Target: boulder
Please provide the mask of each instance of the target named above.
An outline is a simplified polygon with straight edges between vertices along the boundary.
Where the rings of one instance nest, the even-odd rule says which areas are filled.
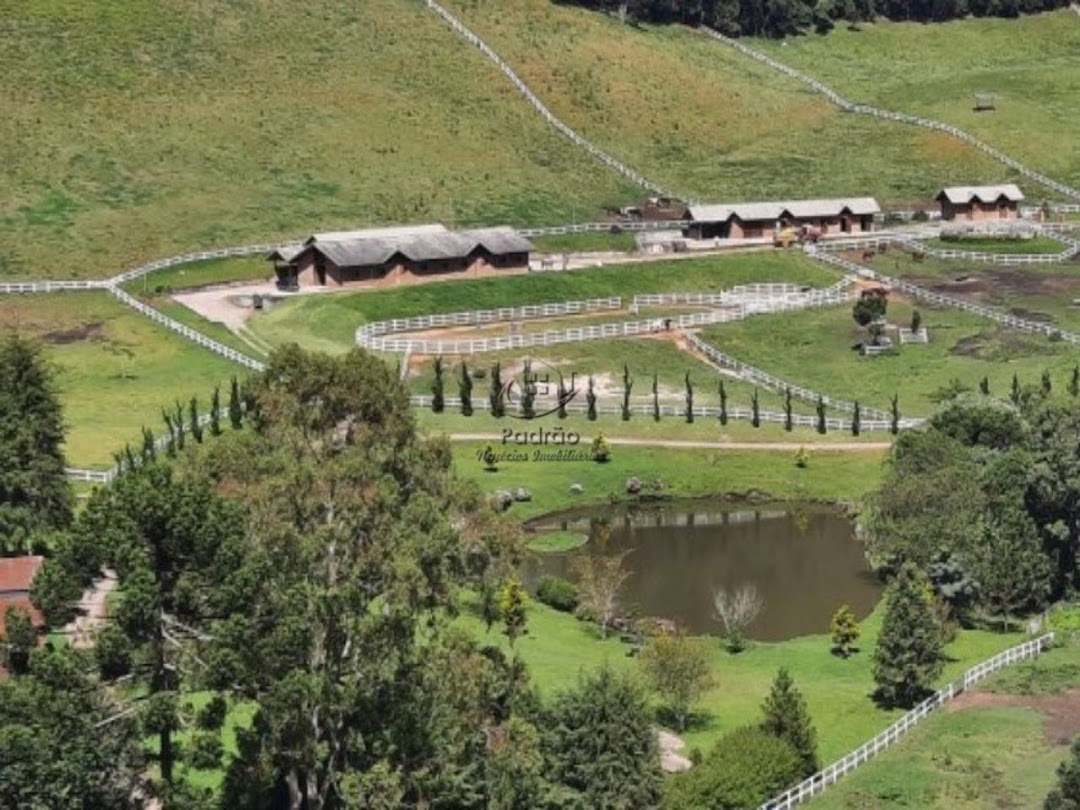
[[[513,500],[517,502],[528,502],[532,500],[532,496],[530,491],[524,488],[516,488],[513,492]]]
[[[643,482],[638,478],[632,476],[626,480],[625,487],[628,494],[636,495],[640,493],[644,486]]]
[[[582,494],[584,491],[584,487],[579,483],[571,483],[569,490],[571,494]]]
[[[504,490],[498,490],[493,494],[492,499],[493,502],[500,511],[505,511],[510,508],[514,501],[514,496],[510,491]]]

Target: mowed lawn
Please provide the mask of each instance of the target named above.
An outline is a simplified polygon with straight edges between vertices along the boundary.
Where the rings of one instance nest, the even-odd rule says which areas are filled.
[[[1023,384],[1037,384],[1043,371],[1050,370],[1053,381],[1063,388],[1076,360],[1076,350],[1069,344],[1003,328],[983,318],[955,310],[918,307],[931,338],[928,345],[901,345],[896,353],[872,358],[860,355],[855,346],[867,336],[853,321],[850,306],[838,306],[797,313],[787,313],[709,327],[703,331],[703,337],[737,358],[801,385],[879,408],[888,408],[893,395],[898,395],[901,416],[926,416],[936,408],[935,394],[956,379],[974,391],[984,376],[988,377],[992,392],[1003,396],[1008,390],[1014,373]],[[910,325],[912,307],[909,301],[892,300],[887,311],[890,324]]]
[[[676,193],[705,201],[874,195],[881,200],[928,198],[944,185],[1010,178],[1007,171],[975,150],[941,134],[844,113],[822,97],[761,64],[684,27],[623,26],[613,17],[544,0],[501,0],[497,3],[451,0],[448,6],[500,53],[555,113],[602,147]],[[825,47],[843,47],[843,41],[830,39]]]
[[[237,366],[170,332],[124,306],[104,292],[77,292],[30,296],[0,296],[0,323],[43,341],[47,358],[55,367],[67,431],[66,454],[70,465],[103,468],[112,466],[112,454],[128,442],[140,442],[142,425],[149,426],[157,434],[163,433],[162,408],[197,396],[205,409],[215,386],[220,384],[226,396],[231,376],[243,372]]]
[[[970,19],[931,24],[881,22],[859,25],[856,31],[840,26],[826,37],[804,36],[780,42],[755,40],[754,45],[790,65],[814,76],[853,100],[952,123],[1044,173],[1075,186],[1080,184],[1080,111],[1075,101],[1080,93],[1080,27],[1077,16],[1067,8],[1017,19]],[[996,182],[1007,174],[1004,166],[985,174],[972,173],[965,183]],[[976,93],[990,93],[997,96],[995,111],[974,111]],[[1052,193],[1037,187],[1032,189],[1033,202]]]
[[[628,304],[635,294],[661,292],[717,292],[739,284],[762,282],[787,282],[823,287],[836,282],[841,276],[798,253],[773,252],[663,261],[561,272],[537,273],[485,279],[444,281],[389,289],[376,289],[327,295],[295,297],[250,320],[249,329],[260,338],[272,344],[296,342],[305,347],[327,351],[345,351],[354,344],[356,328],[364,322],[429,314],[619,296]]]
[[[551,129],[486,59],[419,3],[379,0],[348,4],[319,0],[299,6],[287,0],[268,0],[255,6],[220,0],[180,4],[141,0],[34,0],[0,0],[0,41],[6,65],[0,76],[0,182],[0,229],[9,237],[0,264],[0,277],[103,277],[143,261],[196,249],[296,237],[306,232],[407,222],[550,224],[599,214],[603,206],[630,203],[642,193]]]

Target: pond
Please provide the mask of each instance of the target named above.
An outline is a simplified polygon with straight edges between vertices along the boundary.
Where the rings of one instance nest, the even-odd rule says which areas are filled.
[[[530,588],[546,573],[573,580],[572,561],[576,555],[597,553],[597,543],[604,543],[607,553],[627,553],[625,567],[631,572],[621,591],[623,612],[671,619],[693,634],[718,634],[722,627],[714,618],[713,595],[717,588],[735,589],[752,583],[765,605],[747,632],[751,638],[775,641],[827,631],[831,617],[840,605],[847,602],[861,619],[867,615],[881,596],[882,586],[870,572],[850,521],[835,509],[818,505],[768,504],[741,505],[701,500],[575,509],[546,516],[528,526],[537,531],[577,531],[588,535],[591,524],[599,522],[611,531],[606,540],[596,538],[608,533],[593,531],[593,539],[574,552],[530,554],[523,573]]]

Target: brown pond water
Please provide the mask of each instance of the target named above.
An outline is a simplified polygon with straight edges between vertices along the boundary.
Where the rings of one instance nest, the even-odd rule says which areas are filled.
[[[765,606],[749,630],[751,638],[776,641],[827,631],[832,613],[845,602],[863,619],[880,598],[882,587],[866,566],[862,545],[854,536],[852,523],[836,510],[816,505],[769,504],[739,505],[701,500],[577,509],[547,516],[532,523],[530,529],[590,532],[590,522],[601,519],[610,529],[606,553],[629,552],[624,565],[632,572],[622,588],[623,612],[672,619],[692,634],[719,634],[721,626],[714,618],[713,593],[720,586],[731,590],[749,582],[755,586]],[[534,587],[541,575],[550,574],[572,579],[571,562],[576,555],[596,553],[595,540],[572,552],[530,555],[523,571],[527,586]]]

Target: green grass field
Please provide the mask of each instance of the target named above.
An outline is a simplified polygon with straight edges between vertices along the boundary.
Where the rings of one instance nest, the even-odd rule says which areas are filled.
[[[931,339],[929,345],[902,345],[896,354],[870,358],[861,356],[853,347],[866,336],[851,318],[851,307],[842,306],[795,313],[785,313],[710,327],[702,335],[733,356],[803,385],[880,408],[887,408],[893,395],[897,393],[902,416],[924,416],[935,409],[934,394],[956,378],[974,390],[984,376],[989,377],[991,390],[1000,394],[1008,391],[1014,372],[1025,383],[1035,383],[1045,369],[1063,386],[1075,361],[1075,352],[1067,345],[1044,337],[1000,328],[988,321],[960,311],[919,307]],[[893,300],[888,313],[889,322],[908,326],[911,315],[911,303]]]
[[[793,67],[804,70],[854,100],[950,122],[1058,180],[1080,185],[1080,141],[1074,135],[1080,128],[1080,111],[1075,103],[1078,77],[1076,54],[1080,49],[1080,26],[1071,10],[1065,10],[1013,19],[973,19],[931,24],[881,22],[859,25],[857,32],[840,27],[826,37],[806,36],[779,42],[757,41],[753,44]],[[1006,176],[1006,169],[1002,165],[984,174],[972,172],[965,184],[996,182]],[[988,92],[997,95],[995,112],[975,112],[974,94]],[[1028,200],[1036,202],[1049,192],[1034,186]]]
[[[1004,179],[1008,172],[974,150],[942,135],[862,116],[851,116],[772,70],[683,27],[622,26],[615,18],[545,0],[453,0],[448,6],[498,51],[555,113],[604,148],[678,194],[705,200],[759,199],[873,194],[882,200],[932,197],[942,185],[970,182],[970,178]]]
[[[1035,237],[1030,239],[1022,239],[967,238],[956,240],[930,239],[923,242],[927,247],[942,250],[957,250],[1003,254],[1059,254],[1067,248],[1062,242],[1046,237]]]
[[[57,370],[57,383],[68,429],[66,447],[69,465],[103,468],[112,466],[112,454],[127,442],[138,442],[143,424],[160,434],[164,429],[160,411],[179,399],[185,404],[195,395],[206,408],[215,385],[226,387],[231,376],[241,371],[235,365],[158,326],[119,303],[105,292],[74,292],[42,295],[0,297],[0,321],[26,335],[40,338],[46,346],[46,356]]]
[[[629,232],[619,233],[585,233],[554,235],[535,237],[529,239],[539,252],[619,251],[632,251],[636,249],[636,240],[634,234]]]
[[[285,0],[269,0],[256,8],[221,0],[176,5],[144,0],[42,0],[32,3],[0,1],[0,44],[6,56],[0,87],[5,114],[0,121],[1,230],[9,237],[0,264],[0,277],[102,277],[152,258],[208,247],[299,237],[313,231],[401,222],[550,224],[595,216],[604,205],[634,202],[642,193],[550,129],[491,64],[419,3],[381,0],[352,4],[321,0],[300,7]]]
[[[164,293],[214,285],[248,282],[261,282],[273,280],[274,274],[271,263],[259,256],[220,259],[183,265],[154,271],[123,286],[130,294]]]
[[[627,304],[634,294],[671,291],[718,291],[739,284],[757,282],[785,282],[824,286],[834,283],[840,276],[798,253],[757,253],[732,256],[676,260],[580,270],[425,284],[398,288],[298,297],[284,302],[250,321],[250,331],[273,345],[294,341],[307,348],[341,352],[353,345],[356,326],[369,321],[428,314],[615,296],[622,296]]]

